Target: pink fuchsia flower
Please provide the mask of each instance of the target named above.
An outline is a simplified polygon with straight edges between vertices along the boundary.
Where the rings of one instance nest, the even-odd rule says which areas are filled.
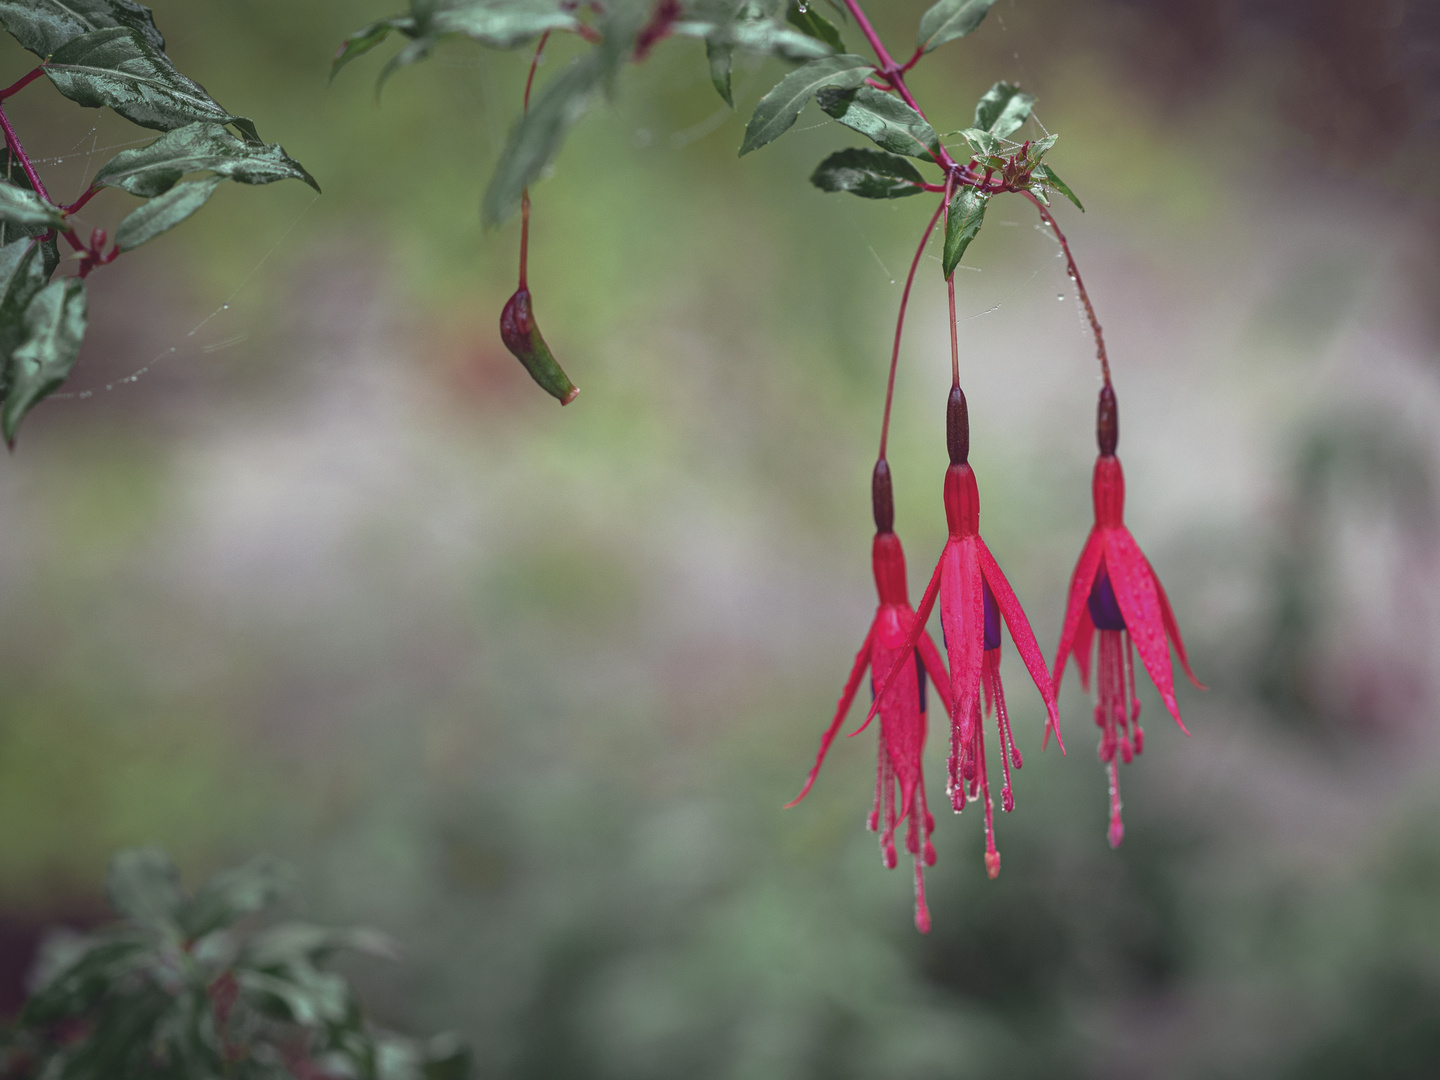
[[[1074,657],[1084,689],[1089,690],[1091,648],[1098,633],[1095,721],[1102,731],[1098,757],[1107,765],[1110,800],[1109,843],[1118,848],[1123,836],[1116,755],[1127,764],[1144,749],[1144,734],[1139,722],[1140,706],[1135,690],[1135,655],[1136,651],[1171,716],[1188,736],[1175,696],[1170,656],[1172,644],[1188,677],[1197,688],[1205,689],[1193,674],[1169,600],[1155,572],[1123,522],[1124,478],[1115,450],[1118,442],[1118,414],[1113,388],[1108,383],[1100,392],[1097,423],[1099,451],[1092,482],[1095,522],[1074,570],[1053,675],[1057,695],[1067,658]]]
[[[993,806],[990,798],[981,702],[983,691],[985,716],[993,712],[997,723],[1003,779],[1002,807],[1007,813],[1014,807],[1010,768],[1020,769],[1023,761],[1014,741],[1000,677],[1000,626],[1002,619],[1047,708],[1046,736],[1053,727],[1059,740],[1058,716],[1050,676],[1025,613],[999,566],[978,532],[979,503],[977,483],[969,463],[968,411],[963,391],[954,385],[947,408],[947,441],[951,461],[943,487],[949,536],[920,605],[910,640],[918,638],[938,596],[951,676],[951,747],[948,790],[955,812],[961,811],[968,800],[981,800],[985,806],[986,866],[991,879],[999,874],[1000,858],[994,840]],[[897,664],[885,684],[904,674]]]
[[[875,801],[867,822],[871,832],[879,832],[883,864],[892,870],[898,864],[894,836],[898,824],[908,820],[905,848],[914,858],[916,929],[927,934],[931,924],[924,891],[923,866],[935,864],[935,851],[930,838],[935,826],[925,794],[922,758],[927,731],[926,675],[934,682],[948,711],[949,678],[939,651],[927,633],[911,637],[916,615],[909,602],[906,569],[901,543],[893,532],[893,502],[888,464],[883,457],[876,464],[871,487],[877,531],[872,548],[872,563],[880,603],[844,688],[834,718],[822,736],[818,755],[801,792],[786,808],[798,804],[811,789],[838,730],[850,708],[867,668],[871,671],[872,710],[880,715]],[[875,675],[893,670],[903,673],[901,678],[875,696]]]

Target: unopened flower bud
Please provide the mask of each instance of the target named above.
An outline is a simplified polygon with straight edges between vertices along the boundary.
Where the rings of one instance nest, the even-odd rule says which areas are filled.
[[[564,405],[573,401],[579,391],[558,364],[536,325],[531,308],[531,298],[528,288],[520,287],[505,304],[500,321],[501,336],[507,348],[525,367],[537,384]]]

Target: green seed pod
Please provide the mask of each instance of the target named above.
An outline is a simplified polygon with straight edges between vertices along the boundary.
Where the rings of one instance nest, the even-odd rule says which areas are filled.
[[[501,336],[507,348],[525,367],[537,384],[558,400],[563,406],[573,401],[579,391],[558,364],[536,325],[531,308],[531,298],[528,288],[521,286],[505,304],[500,321]]]

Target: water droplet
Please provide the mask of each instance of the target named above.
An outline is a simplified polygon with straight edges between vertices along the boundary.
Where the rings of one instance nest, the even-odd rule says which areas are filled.
[[[221,310],[228,310],[228,309],[230,305],[227,303],[221,305]]]
[[[1057,294],[1057,301],[1063,302],[1065,299],[1065,295],[1062,293]]]

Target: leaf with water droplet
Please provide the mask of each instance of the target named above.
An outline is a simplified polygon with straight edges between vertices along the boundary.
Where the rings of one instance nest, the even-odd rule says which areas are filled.
[[[821,42],[837,53],[845,53],[845,45],[836,27],[820,14],[814,7],[800,4],[789,4],[787,8],[786,20],[803,33]]]
[[[964,253],[981,228],[990,196],[968,186],[961,188],[954,193],[947,212],[946,231],[942,265],[945,278],[949,278],[960,261]]]

